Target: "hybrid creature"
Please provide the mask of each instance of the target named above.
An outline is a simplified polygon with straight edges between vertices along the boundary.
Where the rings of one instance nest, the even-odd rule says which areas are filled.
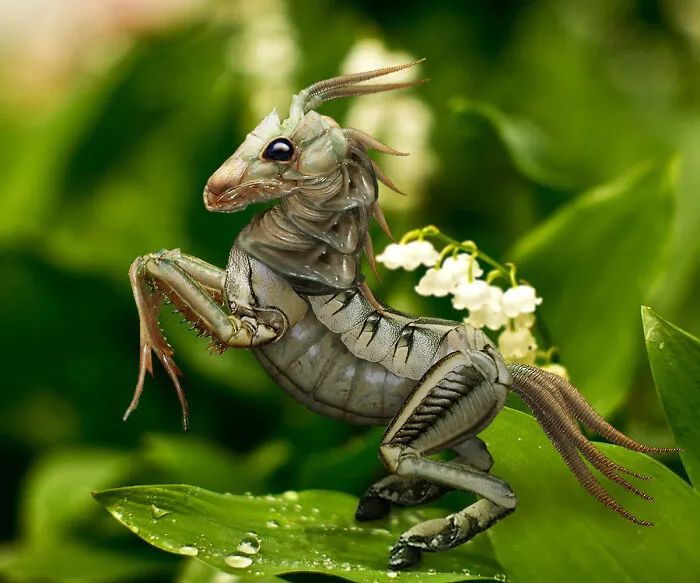
[[[412,507],[435,500],[451,489],[476,492],[479,500],[455,514],[417,524],[402,534],[390,552],[389,568],[402,569],[419,562],[422,553],[443,551],[464,543],[515,510],[517,499],[509,484],[490,473],[493,461],[479,434],[503,408],[508,391],[513,391],[524,400],[580,484],[602,503],[636,524],[651,525],[629,513],[605,491],[586,464],[584,458],[606,477],[647,499],[624,475],[646,479],[603,456],[582,433],[577,421],[612,442],[636,451],[657,453],[671,450],[646,446],[620,433],[596,413],[576,389],[563,378],[529,365],[506,364],[491,340],[479,330],[461,322],[419,317],[401,313],[377,301],[364,281],[360,265],[363,252],[375,268],[368,225],[373,216],[389,232],[378,202],[378,180],[397,189],[367,154],[367,150],[403,155],[359,130],[342,128],[332,119],[315,112],[327,100],[405,88],[416,83],[365,84],[369,80],[410,67],[413,63],[327,79],[312,85],[293,97],[289,117],[282,122],[273,110],[209,179],[203,194],[206,209],[216,212],[237,212],[254,203],[275,201],[279,203],[254,217],[236,238],[225,270],[175,250],[155,252],[135,259],[129,273],[140,320],[140,364],[136,389],[125,418],[137,407],[154,352],[175,386],[187,428],[188,407],[171,350],[157,322],[162,303],[168,300],[220,352],[232,347],[251,349],[268,374],[292,397],[316,413],[353,423],[387,426],[378,453],[390,475],[370,487],[360,499],[355,519],[365,521],[387,516],[392,506]],[[447,450],[455,453],[450,461],[431,459],[430,455]]]

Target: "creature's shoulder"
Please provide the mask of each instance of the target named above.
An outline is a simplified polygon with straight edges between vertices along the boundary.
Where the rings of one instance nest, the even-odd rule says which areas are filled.
[[[237,312],[247,309],[257,311],[261,309],[276,309],[283,313],[286,317],[290,326],[302,319],[308,309],[308,305],[304,299],[296,293],[290,283],[283,277],[235,245],[230,253],[226,271],[226,298],[233,312]]]

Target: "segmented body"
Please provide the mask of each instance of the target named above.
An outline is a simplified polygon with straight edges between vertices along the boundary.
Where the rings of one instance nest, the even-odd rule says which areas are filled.
[[[473,379],[445,379],[440,386],[431,387],[434,396],[411,414],[417,424],[415,433],[429,443],[428,450],[444,448],[468,438],[484,428],[503,406],[511,377],[490,340],[479,330],[458,322],[410,316],[385,308],[380,314],[357,289],[321,296],[299,296],[285,280],[260,262],[235,247],[229,261],[227,291],[232,313],[247,314],[252,310],[247,301],[241,302],[242,290],[250,289],[250,304],[271,307],[284,303],[292,317],[289,328],[277,341],[254,348],[253,352],[266,370],[289,394],[315,412],[360,424],[387,425],[408,401],[418,382],[436,364],[451,353],[461,353]],[[413,426],[409,423],[403,431],[410,432]]]

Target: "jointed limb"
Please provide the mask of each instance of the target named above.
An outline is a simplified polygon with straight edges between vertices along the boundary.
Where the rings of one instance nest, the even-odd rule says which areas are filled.
[[[360,521],[375,520],[387,516],[390,512],[392,504],[401,507],[415,507],[435,501],[454,488],[419,478],[414,478],[391,474],[369,487],[360,499],[355,518]],[[476,437],[472,437],[463,443],[450,448],[458,454],[449,463],[472,467],[488,473],[494,463],[483,441]]]
[[[154,352],[168,374],[176,390],[182,408],[183,426],[188,429],[188,404],[178,378],[181,372],[173,360],[173,351],[162,333],[158,321],[159,312],[165,299],[173,303],[182,314],[200,333],[211,337],[213,343],[221,350],[231,347],[248,348],[261,345],[274,340],[284,331],[284,315],[279,313],[268,322],[251,315],[240,316],[229,311],[223,299],[225,291],[225,271],[194,257],[181,254],[178,249],[150,254],[136,259],[131,266],[129,274],[140,320],[140,361],[137,385],[131,402],[124,415],[125,420],[137,406],[143,390],[146,371],[153,375],[152,352]]]
[[[452,353],[435,364],[420,381],[386,431],[380,450],[381,457],[388,469],[398,476],[408,480],[425,481],[445,488],[472,491],[484,498],[459,512],[440,519],[426,521],[411,528],[402,535],[390,553],[390,567],[396,569],[404,568],[418,562],[421,552],[435,552],[450,549],[468,540],[514,510],[517,498],[506,482],[489,474],[491,458],[481,440],[467,439],[486,425],[501,406],[503,394],[498,371],[481,357]],[[450,447],[458,451],[458,458],[449,462],[427,459],[424,455]],[[394,488],[403,494],[411,489]],[[457,446],[462,431],[463,444]]]

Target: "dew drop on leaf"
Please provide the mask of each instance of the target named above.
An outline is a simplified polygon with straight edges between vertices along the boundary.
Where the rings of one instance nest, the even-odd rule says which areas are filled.
[[[253,555],[258,553],[260,549],[261,545],[261,541],[259,537],[256,533],[252,532],[248,532],[245,537],[240,543],[236,549],[240,552],[249,555]]]
[[[265,523],[268,528],[279,528],[280,525],[278,521],[273,519],[269,520]]]
[[[190,545],[186,545],[179,548],[178,552],[181,554],[189,556],[197,556],[199,552],[198,548]]]
[[[169,514],[170,514],[170,512],[166,510],[160,508],[153,504],[150,506],[151,514],[154,519],[159,519]]]
[[[250,566],[252,563],[252,559],[249,557],[233,554],[225,557],[224,561],[229,567],[236,568],[244,568]]]

